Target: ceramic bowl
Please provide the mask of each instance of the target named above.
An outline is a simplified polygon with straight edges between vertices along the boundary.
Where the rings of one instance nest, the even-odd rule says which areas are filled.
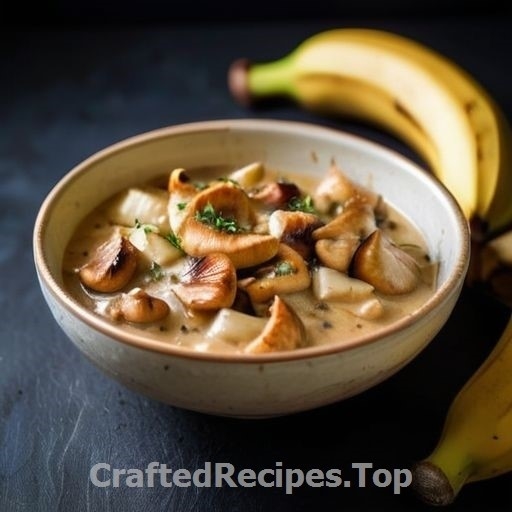
[[[75,167],[56,185],[42,204],[35,224],[34,237],[35,264],[42,291],[54,318],[78,349],[105,373],[132,389],[160,401],[179,407],[211,414],[241,417],[266,417],[303,411],[345,399],[385,380],[414,358],[433,338],[447,320],[459,296],[469,261],[469,235],[467,223],[452,196],[428,173],[395,152],[352,135],[308,124],[270,120],[220,120],[174,126],[139,135],[106,148]],[[425,236],[430,252],[441,263],[436,293],[413,314],[374,334],[350,344],[334,344],[263,355],[234,355],[201,353],[126,332],[81,306],[64,288],[61,270],[65,247],[78,222],[92,209],[109,196],[123,188],[160,175],[176,167],[192,168],[204,165],[242,165],[258,160],[272,167],[322,175],[334,157],[348,175],[365,183],[371,181],[389,202],[406,214]]]

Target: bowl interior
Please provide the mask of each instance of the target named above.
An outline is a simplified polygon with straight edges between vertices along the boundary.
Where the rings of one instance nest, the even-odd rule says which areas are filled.
[[[137,136],[103,150],[77,166],[56,185],[43,204],[36,222],[34,246],[36,263],[40,277],[53,292],[64,297],[70,304],[74,302],[63,289],[61,269],[64,250],[79,221],[96,206],[113,194],[125,188],[165,174],[178,167],[190,168],[212,165],[242,166],[253,161],[260,161],[272,168],[322,176],[333,159],[351,177],[381,193],[396,208],[407,216],[424,235],[431,255],[440,262],[437,296],[459,285],[466,271],[469,255],[468,243],[469,237],[467,224],[453,198],[431,175],[400,155],[357,137],[337,131],[305,124],[268,120],[227,120],[188,124],[159,130]]]

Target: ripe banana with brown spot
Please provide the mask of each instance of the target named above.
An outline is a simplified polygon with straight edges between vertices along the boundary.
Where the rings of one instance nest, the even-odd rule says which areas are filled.
[[[322,32],[307,39],[289,54],[273,62],[250,63],[246,60],[238,60],[230,67],[228,80],[231,92],[238,101],[246,103],[274,96],[287,96],[305,108],[324,114],[348,116],[376,125],[389,131],[409,145],[423,158],[433,172],[455,196],[468,219],[472,222],[474,234],[487,237],[512,225],[512,130],[497,104],[474,78],[449,59],[413,40],[385,31],[347,28]]]

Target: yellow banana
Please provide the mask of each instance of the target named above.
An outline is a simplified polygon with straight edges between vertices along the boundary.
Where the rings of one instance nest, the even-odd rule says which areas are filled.
[[[242,101],[282,95],[292,98],[304,107],[321,113],[350,116],[379,126],[391,132],[408,144],[423,158],[433,172],[455,196],[472,225],[475,236],[478,226],[484,226],[485,236],[504,229],[512,223],[512,155],[511,151],[512,131],[505,117],[491,97],[472,77],[453,62],[429,48],[410,39],[384,31],[348,28],[327,31],[308,38],[287,56],[272,62],[250,64],[239,60],[230,68],[229,83],[233,96]]]
[[[235,61],[229,71],[229,86],[234,97],[243,104],[273,96],[287,96],[306,108],[323,114],[350,116],[388,130],[416,150],[433,172],[455,196],[471,224],[476,246],[481,247],[481,238],[490,239],[512,225],[512,131],[501,109],[476,80],[452,61],[419,43],[392,33],[363,29],[339,29],[320,33],[306,40],[287,56],[273,62],[251,63],[246,60]],[[449,410],[441,437],[432,454],[415,465],[413,484],[420,497],[431,504],[449,504],[466,483],[491,477],[512,470],[512,317],[496,347],[456,397]],[[479,275],[489,274],[499,282],[488,282],[501,291],[500,297],[510,301],[510,275],[504,280],[502,273],[503,245],[511,255],[509,236],[479,255],[484,263],[478,270]]]
[[[452,502],[465,483],[493,477],[512,470],[512,318],[498,343],[485,361],[458,394],[450,407],[438,445],[428,457],[415,465],[413,469],[413,485],[419,496],[428,503],[439,505],[446,505]]]

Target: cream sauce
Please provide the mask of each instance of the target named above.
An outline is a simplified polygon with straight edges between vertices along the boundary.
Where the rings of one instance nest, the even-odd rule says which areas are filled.
[[[136,274],[127,287],[119,292],[107,294],[92,291],[83,286],[78,277],[78,269],[88,262],[97,247],[117,231],[127,236],[132,228],[112,223],[112,206],[119,200],[117,195],[96,208],[79,225],[68,245],[63,262],[63,273],[66,286],[74,298],[84,306],[129,332],[142,333],[149,338],[199,351],[223,353],[240,353],[243,348],[266,323],[265,309],[261,309],[261,318],[252,318],[236,336],[238,343],[210,336],[209,331],[217,313],[188,311],[173,292],[186,264],[186,257],[181,258],[169,265],[161,265],[158,280],[151,271],[148,261],[140,260]],[[433,293],[435,286],[431,283],[421,282],[413,292],[402,295],[388,296],[376,293],[385,311],[378,319],[372,320],[358,316],[350,312],[353,304],[316,299],[311,289],[281,296],[294,309],[305,324],[309,345],[320,345],[352,342],[411,314],[424,304]],[[171,311],[164,320],[150,324],[135,324],[111,319],[109,312],[122,292],[127,292],[135,287],[143,288],[146,292],[167,302]],[[382,229],[397,245],[405,244],[414,248],[415,255],[421,259],[427,254],[426,245],[420,232],[398,211],[388,205],[389,221]],[[303,192],[312,191],[319,180],[290,173],[279,173],[279,177],[297,184]],[[227,175],[226,170],[212,169],[189,172],[194,179],[207,181],[215,177]],[[276,179],[276,174],[266,171],[266,180]],[[161,186],[167,181],[165,176],[160,183],[152,182],[151,186]]]

